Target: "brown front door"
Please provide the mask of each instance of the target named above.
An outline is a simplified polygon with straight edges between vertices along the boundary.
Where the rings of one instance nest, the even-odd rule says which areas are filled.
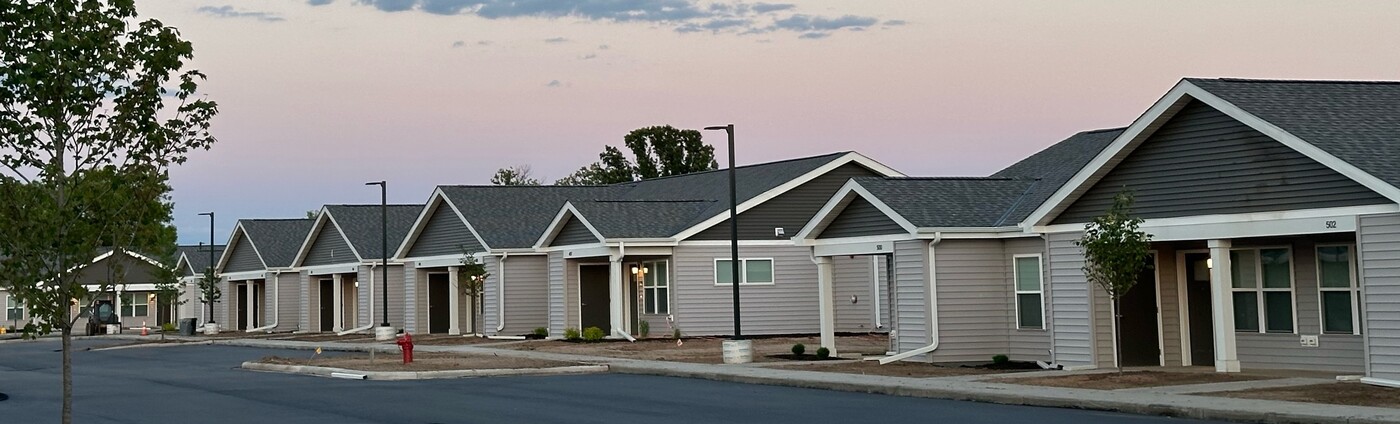
[[[579,266],[580,294],[580,312],[581,330],[591,327],[597,327],[603,330],[607,334],[611,334],[609,305],[610,301],[609,289],[610,267],[606,265],[600,266]]]
[[[1139,275],[1137,283],[1119,299],[1122,317],[1120,330],[1122,361],[1124,366],[1160,366],[1159,331],[1156,295],[1158,288],[1156,282],[1156,271],[1153,258],[1149,256],[1147,265]]]
[[[319,281],[319,315],[320,321],[319,326],[319,330],[324,332],[333,331],[334,327],[334,283],[332,279],[328,278],[324,278]]]
[[[428,275],[428,317],[430,333],[448,333],[450,329],[450,297],[451,293],[449,275],[444,273],[433,273]]]
[[[1191,347],[1190,354],[1192,365],[1199,366],[1214,366],[1214,349],[1212,308],[1210,288],[1210,272],[1207,262],[1209,255],[1204,253],[1185,254],[1188,313],[1189,339]]]

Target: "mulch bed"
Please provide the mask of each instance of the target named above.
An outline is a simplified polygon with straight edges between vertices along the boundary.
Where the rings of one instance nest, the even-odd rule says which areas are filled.
[[[978,365],[963,365],[964,368],[973,368],[1000,371],[1016,371],[1041,370],[1045,369],[1035,362],[1015,361],[1008,361],[1000,363],[989,363]]]
[[[937,365],[928,363],[908,362],[898,362],[882,365],[875,361],[841,361],[836,363],[821,363],[799,368],[788,367],[784,369],[799,369],[807,371],[827,372],[849,374],[872,375],[896,377],[922,378],[945,377],[999,373],[1003,371],[995,371],[982,368]]]
[[[810,354],[794,355],[796,354],[778,354],[776,355],[767,355],[768,357],[795,361],[819,361],[840,360],[843,358],[835,357],[819,357],[818,355]]]
[[[403,364],[399,354],[378,354],[373,361],[368,354],[304,357],[293,358],[272,356],[262,358],[257,362],[273,364],[329,367],[365,371],[434,371],[457,370],[506,369],[545,368],[578,365],[577,363],[507,357],[491,355],[458,355],[434,353],[417,353],[412,364]]]
[[[1377,386],[1355,382],[1341,382],[1299,386],[1253,389],[1238,391],[1210,393],[1204,395],[1237,398],[1331,404],[1338,405],[1400,408],[1400,389]]]
[[[1229,373],[1197,372],[1128,371],[1120,375],[1115,372],[1084,374],[1075,374],[1059,376],[997,379],[988,382],[1009,384],[1104,390],[1113,390],[1133,388],[1215,383],[1270,379],[1270,377]]]

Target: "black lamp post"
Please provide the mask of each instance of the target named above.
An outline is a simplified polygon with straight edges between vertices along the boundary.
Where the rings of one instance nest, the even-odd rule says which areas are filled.
[[[382,318],[381,327],[390,327],[388,309],[389,304],[388,299],[388,264],[387,235],[387,181],[372,182],[366,183],[364,185],[377,185],[381,187],[381,247],[382,257],[381,266]]]
[[[737,200],[735,169],[735,157],[734,124],[730,124],[723,126],[714,126],[703,128],[707,130],[725,130],[728,137],[728,145],[729,167],[728,172],[729,182],[730,212],[731,260],[731,278],[733,293],[734,340],[742,340],[740,317],[740,265],[738,249]]]
[[[209,255],[209,262],[206,268],[206,278],[210,279],[214,278],[214,273],[213,269],[215,265],[214,242],[215,231],[214,224],[215,223],[214,212],[199,213],[200,216],[208,216],[210,223],[210,235],[208,247]],[[200,293],[202,297],[205,297],[204,301],[208,314],[208,322],[213,322],[213,304],[204,293]],[[212,284],[212,280],[205,283]]]

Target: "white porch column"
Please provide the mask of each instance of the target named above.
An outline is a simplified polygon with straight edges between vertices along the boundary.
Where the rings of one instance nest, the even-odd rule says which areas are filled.
[[[245,284],[244,291],[244,298],[246,321],[246,327],[242,330],[247,331],[257,327],[256,318],[256,309],[255,305],[256,299],[255,292],[256,294],[255,282],[251,280]]]
[[[449,328],[448,333],[451,335],[461,335],[460,316],[460,310],[459,267],[451,266],[449,269],[449,317]]]
[[[333,292],[333,312],[334,320],[332,330],[337,332],[344,331],[344,294],[343,279],[342,275],[337,273],[332,276],[333,284],[332,290]]]
[[[1208,241],[1211,264],[1211,294],[1214,336],[1215,365],[1218,372],[1240,372],[1240,364],[1237,355],[1234,316],[1233,318],[1233,301],[1231,289],[1233,285],[1231,272],[1232,266],[1230,255],[1231,241],[1226,239]]]
[[[608,334],[629,334],[625,324],[625,297],[622,256],[610,257],[609,288],[609,298],[610,324],[611,328]]]
[[[115,310],[114,312],[117,317],[118,325],[121,326],[123,325],[122,318],[122,298],[123,292],[121,288],[117,288],[115,293],[116,293],[114,305],[115,305]]]
[[[834,333],[833,265],[831,257],[816,257],[815,261],[818,271],[818,279],[820,338],[821,347],[827,348],[832,356],[838,355]]]

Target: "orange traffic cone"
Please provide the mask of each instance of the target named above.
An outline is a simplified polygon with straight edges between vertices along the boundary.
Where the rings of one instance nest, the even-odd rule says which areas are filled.
[[[144,320],[140,336],[148,336],[148,329],[146,324]]]

